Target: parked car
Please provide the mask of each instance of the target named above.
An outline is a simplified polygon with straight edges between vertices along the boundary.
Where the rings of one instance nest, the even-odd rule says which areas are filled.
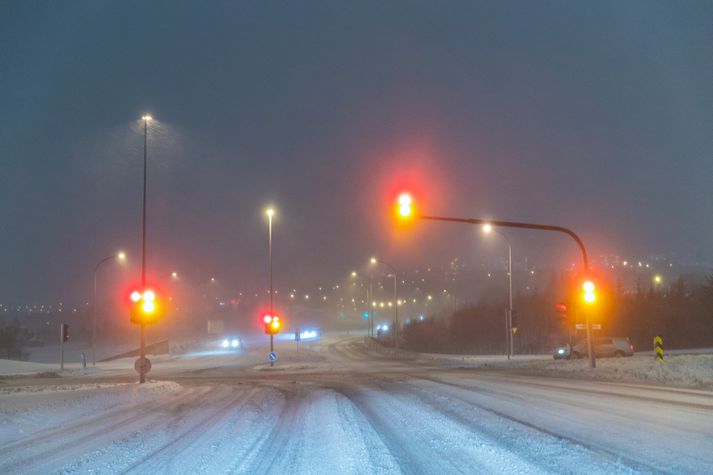
[[[633,356],[634,348],[628,338],[624,337],[615,337],[599,336],[593,338],[592,343],[595,357],[616,357]],[[587,357],[587,342],[584,338],[571,347],[569,345],[558,347],[555,350],[553,357],[556,359],[570,359]]]

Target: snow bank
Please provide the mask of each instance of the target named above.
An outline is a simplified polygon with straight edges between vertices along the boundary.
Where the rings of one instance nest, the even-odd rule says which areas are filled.
[[[366,344],[369,350],[398,359],[407,359],[423,363],[438,361],[451,367],[478,368],[500,371],[510,371],[522,374],[610,381],[654,384],[703,389],[713,389],[713,354],[666,354],[664,363],[656,362],[651,353],[639,353],[632,357],[618,358],[597,358],[597,368],[590,370],[587,359],[573,360],[554,360],[551,355],[517,355],[508,361],[503,355],[472,355],[426,354],[388,348],[368,339]]]
[[[563,360],[531,361],[516,363],[518,372],[523,372],[555,376],[563,375],[581,378],[625,382],[634,382],[706,389],[713,388],[713,355],[707,354],[695,355],[666,355],[664,363],[656,362],[651,355],[638,355],[628,358],[598,358],[596,369],[590,370],[587,359],[570,361]]]

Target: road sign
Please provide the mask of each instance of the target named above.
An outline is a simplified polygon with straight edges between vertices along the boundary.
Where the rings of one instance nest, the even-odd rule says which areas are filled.
[[[273,363],[276,361],[277,361],[278,357],[276,353],[276,352],[272,351],[274,352],[270,352],[268,356],[269,361]]]
[[[135,369],[136,372],[141,373],[142,371],[142,364],[143,366],[143,373],[146,374],[151,370],[151,363],[149,359],[145,357],[141,358],[137,358],[134,365]]]
[[[584,324],[576,324],[576,330],[586,330],[586,325]],[[601,330],[601,324],[591,324],[591,329],[594,330]]]
[[[655,336],[654,339],[654,352],[655,360],[658,362],[663,362],[664,360],[664,355],[663,342],[661,337],[659,336]]]
[[[295,341],[298,342],[301,340],[301,333],[299,327],[295,332]]]

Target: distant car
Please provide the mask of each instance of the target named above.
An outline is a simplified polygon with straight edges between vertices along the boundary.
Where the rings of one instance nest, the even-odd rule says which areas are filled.
[[[568,359],[570,358],[571,348],[570,350],[570,345],[564,345],[566,346],[562,346],[555,348],[553,355],[554,360],[555,359]]]
[[[220,342],[220,347],[227,350],[235,350],[243,348],[243,342],[241,338],[235,337],[224,337]]]
[[[595,357],[616,357],[633,356],[634,348],[628,338],[624,337],[594,337],[592,343]],[[556,348],[553,357],[556,359],[574,359],[587,357],[587,342],[584,338],[569,349],[569,345]]]
[[[318,328],[310,328],[306,329],[298,329],[295,333],[295,341],[315,340],[321,337],[321,330]],[[299,333],[299,338],[296,337]]]

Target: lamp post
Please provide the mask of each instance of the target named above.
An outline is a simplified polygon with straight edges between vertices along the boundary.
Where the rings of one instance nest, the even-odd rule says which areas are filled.
[[[391,270],[393,276],[394,292],[394,343],[396,348],[398,348],[399,327],[398,318],[398,305],[397,272],[395,268],[390,264],[374,257],[372,257],[370,261],[372,265],[373,264],[381,264],[385,266]]]
[[[141,276],[141,286],[143,290],[146,285],[146,238],[147,216],[147,171],[148,149],[147,145],[148,135],[148,124],[153,118],[149,115],[145,115],[141,117],[144,122],[144,144],[143,177],[143,190],[142,223],[142,253]],[[140,323],[140,358],[143,363],[145,357],[145,322]],[[140,364],[140,383],[145,383],[145,376],[144,365]]]
[[[95,345],[97,325],[97,274],[101,265],[108,261],[116,259],[123,261],[126,257],[124,252],[119,252],[119,253],[105,257],[96,264],[93,274],[93,309],[92,338],[91,342],[92,350],[92,365],[96,366],[96,360]]]
[[[367,337],[371,336],[371,326],[373,319],[373,313],[371,300],[372,300],[371,294],[372,288],[372,282],[370,277],[369,281],[369,285],[366,289],[366,301],[367,311],[361,315],[365,317],[367,325]],[[356,271],[351,271],[351,277],[358,280],[358,275]],[[359,284],[362,286],[364,284]]]
[[[512,296],[512,250],[511,241],[505,233],[493,229],[491,225],[487,223],[483,225],[483,233],[488,234],[494,232],[506,241],[508,248],[508,275],[509,279],[508,292],[508,307],[506,311],[505,328],[506,326],[506,347],[507,359],[510,360],[514,347],[513,343],[512,324],[513,299]]]
[[[266,212],[268,219],[268,263],[269,285],[269,298],[270,316],[274,318],[273,303],[273,276],[272,272],[273,268],[272,261],[272,220],[274,213],[274,209],[270,208]],[[274,352],[274,337],[272,333],[270,333],[270,352]],[[274,366],[274,362],[270,360],[270,366]]]

